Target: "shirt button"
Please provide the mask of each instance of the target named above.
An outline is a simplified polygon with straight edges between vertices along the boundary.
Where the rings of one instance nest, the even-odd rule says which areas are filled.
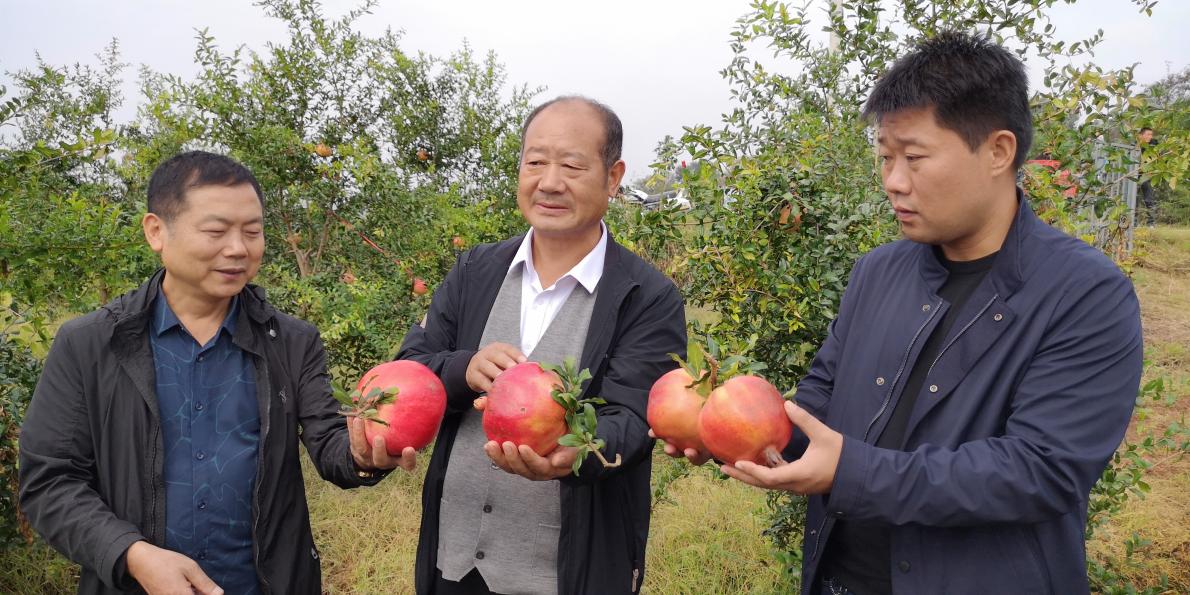
[[[923,304],[922,306],[922,310],[923,312],[927,312],[930,310],[931,306],[928,304]]]
[[[483,551],[479,551],[475,554],[475,558],[480,560],[484,559],[485,555]]]
[[[1003,315],[999,313],[996,313],[993,317],[993,319],[998,322],[1002,320],[1003,319]]]
[[[206,553],[205,551],[198,553],[198,558],[201,560],[205,560],[206,558]]]
[[[500,469],[499,468],[495,463],[491,463],[491,469],[496,470]]]
[[[200,501],[197,507],[201,510],[205,509],[207,505],[208,504],[204,501]]]
[[[932,393],[937,393],[939,389],[940,388],[936,385],[930,385],[929,390]]]
[[[200,355],[197,357],[197,361],[202,362],[205,360],[205,356],[204,355]]]
[[[492,506],[489,504],[485,504],[482,509],[484,513],[488,513],[492,512]]]
[[[886,383],[884,377],[877,377],[876,379],[876,383],[878,386],[882,386]]]
[[[911,566],[910,562],[903,560],[898,563],[898,567],[901,571],[906,573],[910,571]]]
[[[205,453],[201,451],[199,451],[196,455],[196,459],[200,460],[204,460],[205,458]]]
[[[205,406],[204,405],[203,403],[199,402],[195,404],[195,409],[199,411],[203,410]]]

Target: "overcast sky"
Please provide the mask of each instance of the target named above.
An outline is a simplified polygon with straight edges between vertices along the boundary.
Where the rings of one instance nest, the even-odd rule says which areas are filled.
[[[446,56],[467,40],[480,56],[492,49],[507,68],[510,83],[547,87],[542,99],[562,93],[581,93],[602,100],[617,110],[625,125],[625,155],[630,180],[646,174],[657,142],[666,134],[680,134],[682,125],[715,124],[730,107],[728,88],[718,73],[730,61],[729,34],[736,18],[748,12],[748,0],[603,0],[587,2],[510,0],[381,0],[379,7],[359,22],[364,32],[380,33],[386,26],[405,31],[402,49]],[[285,30],[246,0],[45,0],[0,0],[0,71],[10,72],[34,65],[36,51],[50,64],[95,63],[95,55],[114,37],[120,41],[124,61],[135,65],[126,72],[126,118],[131,119],[137,102],[136,66],[187,76],[194,74],[195,29],[206,27],[225,51],[242,44],[260,51],[266,42],[284,40]],[[1093,59],[1102,66],[1115,69],[1138,61],[1137,80],[1147,84],[1190,64],[1190,0],[1162,0],[1151,18],[1140,15],[1130,0],[1081,0],[1075,7],[1058,6],[1052,12],[1061,37],[1072,41],[1103,27],[1107,37]],[[327,14],[337,16],[357,3],[338,0],[324,0]],[[11,79],[0,73],[0,85]]]

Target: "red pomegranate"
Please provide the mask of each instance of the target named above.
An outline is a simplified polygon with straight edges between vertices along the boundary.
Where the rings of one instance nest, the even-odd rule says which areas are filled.
[[[384,363],[373,368],[363,375],[357,387],[357,402],[365,402],[374,389],[386,392],[396,389],[396,393],[390,402],[377,405],[375,417],[383,421],[387,425],[368,419],[365,424],[365,437],[371,445],[377,435],[384,438],[387,452],[392,456],[399,456],[405,447],[423,448],[432,441],[444,416],[446,404],[446,394],[442,382],[427,366],[414,361],[402,360]]]
[[[701,411],[698,422],[699,434],[708,451],[718,459],[729,464],[744,460],[764,465],[774,466],[781,463],[780,453],[791,437],[793,425],[785,412],[781,394],[772,384],[757,376],[745,375],[732,378],[712,391]]]
[[[647,409],[647,421],[656,436],[681,451],[690,448],[702,451],[707,450],[699,436],[698,422],[700,413],[706,399],[690,386],[695,382],[685,368],[678,368],[663,375],[654,383],[649,393]]]
[[[563,407],[554,401],[550,393],[561,385],[557,375],[544,369],[536,362],[525,362],[505,370],[493,381],[491,389],[487,393],[487,402],[483,415],[483,428],[488,438],[499,443],[510,442],[519,445],[527,445],[540,456],[546,456],[558,446],[557,440],[568,432]]]

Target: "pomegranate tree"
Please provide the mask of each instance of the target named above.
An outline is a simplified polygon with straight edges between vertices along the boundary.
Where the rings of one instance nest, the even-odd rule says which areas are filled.
[[[429,368],[415,361],[401,360],[380,364],[363,375],[354,391],[349,395],[337,394],[336,396],[344,406],[344,416],[365,418],[365,437],[371,445],[377,435],[383,437],[388,455],[400,456],[405,447],[421,449],[432,441],[444,416],[446,404],[446,394],[442,382]]]

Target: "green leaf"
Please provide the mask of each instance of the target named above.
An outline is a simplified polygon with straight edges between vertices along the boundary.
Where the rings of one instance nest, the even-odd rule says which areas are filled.
[[[567,447],[577,447],[582,446],[585,442],[579,437],[573,434],[567,434],[558,439],[558,444]]]

